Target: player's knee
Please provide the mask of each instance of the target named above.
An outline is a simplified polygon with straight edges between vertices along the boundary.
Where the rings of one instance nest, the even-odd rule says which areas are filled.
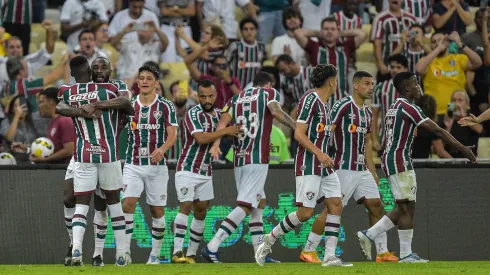
[[[164,207],[162,206],[151,206],[150,209],[151,213],[153,218],[160,218],[164,216]]]
[[[185,215],[189,215],[191,211],[192,206],[192,202],[182,202],[184,203],[180,203],[180,208],[179,212]]]
[[[136,203],[128,199],[123,199],[122,204],[122,208],[124,213],[133,213],[136,207]]]
[[[204,220],[206,218],[207,210],[206,208],[202,209],[196,209],[198,208],[194,209],[194,217],[198,220]]]
[[[314,208],[299,207],[296,213],[296,214],[298,218],[301,222],[305,222],[306,221],[312,217],[314,213]]]
[[[366,209],[367,207],[369,211],[375,214],[378,214],[383,212],[383,205],[380,199],[366,199],[365,202]]]
[[[75,206],[76,204],[76,200],[73,192],[65,192],[63,198],[63,202],[65,207],[70,208],[76,207]]]
[[[327,199],[328,213],[329,214],[337,215],[341,215],[343,207],[342,204],[342,200],[339,198],[331,198]]]

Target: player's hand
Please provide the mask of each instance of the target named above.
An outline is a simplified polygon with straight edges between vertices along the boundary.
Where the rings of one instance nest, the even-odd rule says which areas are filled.
[[[158,163],[164,158],[165,154],[166,151],[161,147],[158,147],[151,155],[151,161],[154,163]]]
[[[462,148],[459,148],[458,151],[460,151],[466,159],[467,158],[471,163],[475,163],[477,162],[476,157],[473,153],[471,149],[470,148],[466,146],[462,146]]]
[[[469,115],[471,116],[461,118],[457,123],[464,127],[467,127],[475,125],[479,123],[478,118],[472,114]]]
[[[82,111],[82,115],[81,116],[85,118],[92,119],[97,119],[101,117],[102,113],[102,111],[100,110],[96,110],[92,113],[89,113],[85,111]]]
[[[320,161],[323,166],[327,168],[331,168],[334,167],[334,161],[326,154],[322,152],[318,156],[317,154],[317,159]]]
[[[31,162],[38,163],[42,163],[46,162],[46,159],[40,156],[37,156],[33,154],[30,154],[29,159]]]
[[[376,151],[377,152],[379,152],[381,149],[381,145],[378,139],[376,138],[374,139],[372,139],[372,149]]]
[[[215,146],[213,145],[210,150],[210,153],[214,160],[219,160],[219,157],[222,153],[219,147],[220,146]]]
[[[94,114],[96,110],[96,109],[94,105],[95,104],[86,104],[88,105],[83,105],[81,108],[82,110],[90,115]]]
[[[17,153],[26,153],[27,151],[27,146],[23,143],[17,142],[13,142],[11,146],[11,148],[12,152]]]
[[[241,136],[243,133],[242,126],[240,125],[235,125],[233,126],[228,126],[226,129],[227,135],[237,137]]]

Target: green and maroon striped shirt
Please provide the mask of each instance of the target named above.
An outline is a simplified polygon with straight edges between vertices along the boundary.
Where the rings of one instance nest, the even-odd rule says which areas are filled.
[[[1,21],[2,23],[23,24],[32,25],[32,0],[4,0],[5,5],[2,10],[2,16]],[[4,1],[0,0],[0,4]],[[35,0],[40,1],[42,0]]]
[[[267,55],[266,46],[264,43],[257,41],[252,45],[246,43],[242,40],[238,40],[231,43],[228,48],[227,53],[227,58],[230,68],[231,76],[239,79],[241,87],[246,87],[249,83],[253,81],[255,74],[259,72],[262,67],[263,62],[267,59]]]
[[[293,77],[288,77],[280,75],[281,80],[281,84],[280,86],[283,94],[287,94],[292,95],[295,104],[299,103],[302,96],[309,90],[313,88],[312,84],[310,82],[310,77],[313,67],[311,66],[304,67],[300,65],[300,72],[297,76]]]
[[[384,119],[390,107],[395,101],[398,97],[398,93],[395,88],[392,79],[379,83],[375,88],[373,94],[371,106],[373,108],[380,108],[381,122]],[[385,139],[384,130],[384,123],[381,123],[380,135],[381,137],[381,144],[384,144]]]

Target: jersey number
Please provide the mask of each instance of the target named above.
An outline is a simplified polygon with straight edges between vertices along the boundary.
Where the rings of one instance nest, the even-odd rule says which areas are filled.
[[[258,115],[255,113],[251,113],[248,117],[248,121],[245,116],[238,116],[236,120],[237,120],[237,124],[241,125],[241,130],[242,128],[243,134],[239,138],[242,142],[248,136],[249,138],[254,139],[257,135],[260,124],[259,123]],[[248,130],[247,125],[249,121],[250,125],[250,127]]]

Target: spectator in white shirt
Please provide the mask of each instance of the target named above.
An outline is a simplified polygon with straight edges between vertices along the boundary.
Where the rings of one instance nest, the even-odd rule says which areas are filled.
[[[284,27],[287,31],[287,33],[281,36],[276,37],[272,42],[272,59],[274,63],[280,55],[285,54],[291,56],[294,62],[302,66],[307,66],[308,62],[305,53],[304,49],[300,46],[294,36],[294,31],[302,27],[303,18],[298,10],[291,8],[286,8],[283,13],[283,23]]]
[[[145,25],[147,26],[147,30],[137,31],[138,40],[130,40],[120,44],[120,58],[118,63],[117,78],[119,79],[126,80],[132,78],[135,73],[142,65],[149,61],[158,62],[161,54],[165,51],[168,45],[168,40],[166,36],[153,21],[148,21]],[[133,23],[129,23],[124,30],[127,34],[132,31]],[[159,41],[153,40],[155,32],[159,38]],[[119,44],[117,40],[113,42]],[[116,38],[122,36],[117,36]]]
[[[197,0],[196,12],[202,31],[204,31],[204,27],[209,24],[218,25],[222,27],[227,38],[231,40],[236,40],[238,37],[237,28],[238,30],[238,23],[235,18],[235,10],[237,6],[246,8],[248,15],[255,19],[256,19],[256,10],[254,5],[248,0],[229,0],[225,1],[221,0]]]
[[[63,5],[60,17],[62,34],[67,38],[67,44],[70,51],[73,51],[78,44],[78,38],[82,29],[90,28],[91,25],[95,24],[99,21],[107,22],[108,18],[106,13],[106,9],[100,0],[67,0]]]
[[[96,47],[95,40],[95,34],[90,30],[82,30],[79,36],[79,45],[75,49],[74,54],[82,55],[87,58],[90,65],[96,58],[101,57],[107,58],[108,56],[106,54]],[[68,83],[72,84],[76,83],[74,78],[73,78],[70,73],[70,77]]]
[[[157,16],[152,12],[148,10],[144,9],[145,1],[143,0],[130,0],[129,4],[129,8],[121,11],[116,14],[111,22],[109,26],[109,33],[110,41],[113,47],[117,48],[119,45],[113,42],[118,35],[122,35],[122,42],[128,40],[133,41],[138,40],[138,36],[136,32],[125,33],[124,28],[129,24],[133,22],[138,24],[132,25],[138,28],[143,26],[145,22],[152,21],[157,25],[160,25]],[[121,37],[117,40],[121,41]]]
[[[299,9],[304,18],[303,27],[304,29],[317,30],[321,30],[321,25],[322,20],[330,15],[331,0],[315,0],[317,1],[309,0],[293,0],[293,6]]]
[[[27,77],[31,77],[35,75],[38,71],[48,63],[52,56],[54,50],[55,44],[55,32],[52,27],[52,23],[48,20],[44,20],[41,25],[46,31],[46,46],[35,52],[24,57],[23,59],[27,66]],[[8,58],[11,57],[23,56],[23,50],[22,41],[16,37],[12,37],[5,42],[5,46],[7,55],[6,57],[0,57],[0,85],[3,85],[9,80],[7,72],[6,65]]]
[[[108,24],[106,23],[101,23],[97,25],[91,30],[94,32],[95,38],[95,42],[96,48],[102,52],[107,56],[108,56],[108,52],[103,48],[104,44],[109,43]]]

